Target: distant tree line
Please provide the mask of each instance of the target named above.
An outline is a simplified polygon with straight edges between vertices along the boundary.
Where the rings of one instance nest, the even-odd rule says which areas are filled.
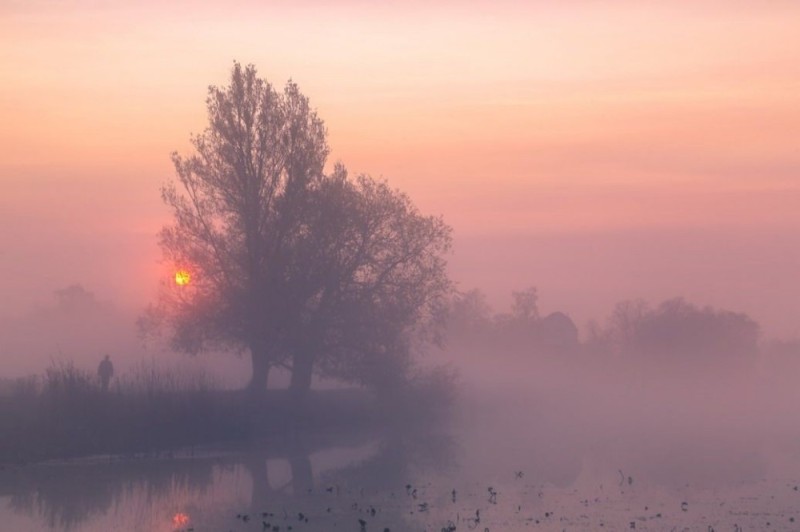
[[[753,359],[759,352],[760,330],[758,323],[745,314],[695,305],[681,298],[674,298],[653,306],[641,300],[624,301],[617,304],[604,324],[590,323],[581,343],[578,329],[570,317],[562,312],[554,312],[542,317],[538,309],[538,294],[535,288],[512,292],[511,312],[493,313],[485,295],[479,290],[475,289],[457,294],[451,300],[449,315],[450,344],[456,348],[462,345],[504,348],[510,352],[569,353],[582,353],[602,356],[683,362],[691,360],[725,360],[729,361]],[[772,351],[786,350],[795,344],[773,344]]]
[[[760,326],[746,314],[693,305],[682,298],[673,298],[653,307],[641,300],[622,302],[616,305],[604,328],[592,328],[586,341],[598,350],[620,355],[637,355],[657,359],[676,358],[684,360],[716,358],[723,357],[728,361],[751,358],[759,353]]]
[[[531,287],[524,290],[512,292],[512,303],[510,313],[493,313],[484,293],[477,289],[471,290],[457,294],[451,299],[448,317],[449,343],[458,347],[460,341],[473,345],[487,344],[506,349],[516,346],[523,346],[528,349],[559,353],[575,352],[579,347],[579,336],[577,327],[569,316],[562,312],[554,312],[542,317],[538,308],[538,293],[537,288]]]

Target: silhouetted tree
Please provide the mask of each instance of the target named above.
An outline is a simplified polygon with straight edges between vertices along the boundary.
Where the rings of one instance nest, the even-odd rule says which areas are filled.
[[[759,325],[747,315],[708,307],[700,308],[679,297],[662,302],[658,307],[652,309],[640,301],[622,303],[617,305],[610,319],[606,335],[619,352],[667,359],[674,358],[685,360],[722,356],[728,360],[752,358],[758,351]]]
[[[497,314],[494,319],[495,323],[495,331],[501,338],[501,343],[513,345],[531,341],[535,335],[539,317],[538,306],[538,291],[534,286],[520,291],[512,291],[512,297],[511,312]]]
[[[449,326],[460,333],[467,333],[471,332],[476,333],[481,332],[485,333],[490,328],[492,320],[492,310],[488,302],[485,294],[479,289],[474,289],[461,293],[455,295],[450,303],[448,316]]]
[[[642,322],[651,311],[647,302],[641,299],[623,301],[616,304],[609,319],[609,324],[608,329],[611,343],[621,346],[631,346],[635,343],[639,328]]]
[[[512,291],[512,318],[517,321],[524,322],[532,322],[538,320],[538,291],[534,286],[521,291]]]
[[[308,390],[315,366],[328,376],[385,388],[387,375],[397,380],[408,376],[411,365],[410,353],[414,340],[421,337],[434,338],[443,324],[444,306],[450,288],[441,254],[450,246],[449,228],[439,219],[421,216],[408,197],[364,175],[350,181],[343,166],[337,165],[333,173],[320,186],[320,205],[311,213],[309,249],[299,262],[301,268],[317,272],[304,280],[317,289],[303,302],[303,310],[291,327],[292,373],[291,389],[300,394]]]
[[[99,308],[100,306],[93,293],[87,290],[81,284],[74,284],[65,288],[57,290],[54,293],[57,303],[57,309],[66,313],[83,312]]]
[[[162,188],[163,200],[173,209],[174,223],[162,230],[160,242],[167,260],[190,270],[191,282],[186,286],[163,285],[158,302],[143,319],[143,324],[167,324],[175,348],[192,353],[214,346],[249,352],[252,362],[251,390],[264,388],[271,367],[290,364],[293,390],[308,390],[313,370],[320,368],[351,380],[361,380],[371,361],[405,352],[397,346],[406,344],[413,331],[436,323],[437,310],[450,288],[442,255],[450,246],[450,230],[439,218],[421,216],[406,196],[367,176],[351,179],[340,164],[328,175],[324,170],[328,149],[324,124],[291,80],[280,93],[258,76],[254,67],[235,63],[228,87],[210,87],[207,102],[209,126],[203,133],[192,138],[195,153],[187,157],[173,155],[178,180]]]

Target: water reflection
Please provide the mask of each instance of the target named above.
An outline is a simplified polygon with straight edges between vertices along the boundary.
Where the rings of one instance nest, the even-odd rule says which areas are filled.
[[[566,500],[575,500],[578,489],[587,501],[609,496],[609,486],[623,500],[607,503],[631,506],[624,497],[637,496],[651,504],[653,500],[669,501],[673,494],[689,485],[697,489],[752,485],[773,474],[768,468],[770,455],[759,438],[718,430],[637,425],[636,429],[599,431],[591,424],[563,423],[565,412],[550,405],[526,409],[526,417],[477,412],[455,430],[390,428],[374,431],[316,434],[295,433],[285,438],[149,458],[98,460],[12,468],[0,471],[0,518],[28,519],[14,530],[150,530],[167,532],[178,529],[253,530],[294,522],[294,530],[329,530],[336,526],[358,530],[358,518],[376,525],[368,529],[406,530],[433,525],[437,530],[452,519],[472,515],[479,509],[488,520],[494,510],[497,524],[518,518],[517,525],[552,509],[552,500],[540,494],[568,493]],[[488,485],[500,492],[499,503],[486,499]],[[519,430],[525,420],[538,430]]]
[[[756,482],[772,474],[768,464],[785,461],[786,455],[773,448],[776,442],[797,441],[791,433],[756,431],[718,418],[693,419],[678,406],[667,406],[657,410],[650,405],[608,406],[598,401],[594,404],[566,397],[558,400],[539,399],[527,405],[514,406],[511,400],[501,398],[500,403],[507,406],[500,410],[474,402],[470,414],[461,424],[477,429],[466,432],[464,464],[469,464],[470,481],[497,481],[495,477],[506,477],[513,471],[524,471],[526,480],[541,486],[568,488],[589,477],[598,483],[618,479],[620,470],[637,481],[667,488],[681,488],[688,485],[699,488],[711,488]]]
[[[205,526],[228,526],[232,517],[238,514],[254,520],[269,521],[270,515],[280,514],[285,520],[287,511],[311,516],[330,506],[327,518],[335,520],[343,499],[357,492],[365,504],[377,492],[409,482],[414,470],[434,467],[441,469],[452,463],[452,438],[423,431],[385,431],[341,434],[296,434],[284,439],[249,444],[245,447],[227,446],[200,452],[186,451],[170,456],[130,459],[109,459],[12,468],[0,472],[0,497],[8,499],[8,508],[31,519],[30,530],[43,526],[53,530],[100,530],[108,520],[116,522],[116,528],[181,529],[200,522]],[[404,516],[385,514],[384,519],[400,524]],[[156,522],[135,522],[145,514],[151,516]]]
[[[9,506],[16,511],[38,516],[49,528],[68,530],[79,529],[85,521],[108,512],[114,506],[122,504],[133,490],[140,491],[146,502],[168,497],[177,489],[201,491],[208,487],[213,481],[212,469],[213,463],[209,461],[163,460],[103,461],[84,463],[32,466],[27,468],[14,468],[0,474],[0,496],[10,496]]]

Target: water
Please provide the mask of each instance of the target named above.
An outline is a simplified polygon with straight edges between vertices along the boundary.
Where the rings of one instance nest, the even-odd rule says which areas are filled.
[[[677,405],[630,405],[626,411],[606,401],[569,401],[569,394],[540,396],[496,393],[462,401],[460,413],[444,427],[389,427],[356,433],[302,434],[243,445],[218,445],[147,457],[104,457],[75,461],[6,468],[0,472],[0,526],[1,530],[173,531],[177,530],[218,531],[299,531],[359,530],[390,531],[491,530],[800,530],[800,446],[792,431],[769,430],[715,410],[690,416]],[[613,406],[614,416],[600,414]]]

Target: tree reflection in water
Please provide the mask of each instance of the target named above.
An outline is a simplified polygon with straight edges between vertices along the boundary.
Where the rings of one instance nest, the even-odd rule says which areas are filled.
[[[41,521],[50,529],[68,531],[93,527],[92,522],[114,516],[121,508],[136,506],[142,512],[157,514],[156,505],[172,504],[173,508],[164,518],[164,531],[189,524],[223,525],[238,514],[249,514],[261,522],[263,514],[292,512],[294,518],[300,513],[317,516],[313,529],[342,516],[335,507],[348,494],[359,494],[366,506],[371,493],[370,506],[378,505],[377,498],[389,488],[395,489],[410,481],[413,468],[446,467],[452,454],[452,439],[446,436],[432,436],[430,432],[397,430],[378,434],[371,432],[336,434],[296,434],[288,438],[251,445],[244,449],[219,449],[204,455],[124,460],[113,459],[31,466],[0,471],[0,496],[10,496],[10,507],[16,512]],[[212,508],[196,502],[207,492],[214,494],[213,487],[223,474],[241,480],[241,491],[249,492],[250,503],[240,507],[226,507],[226,502]],[[270,478],[281,462],[288,464],[289,478]],[[394,516],[387,510],[383,520],[400,525],[406,517],[399,512]]]
[[[380,435],[344,436],[329,441],[327,446],[310,446],[308,442],[295,438],[282,452],[292,474],[289,483],[275,482],[270,476],[275,454],[263,451],[251,452],[245,457],[244,464],[253,480],[253,484],[250,512],[257,517],[267,513],[266,523],[274,513],[279,520],[286,514],[299,520],[301,514],[314,520],[310,525],[312,530],[326,530],[333,525],[349,518],[346,514],[361,515],[380,522],[382,526],[409,527],[407,507],[390,500],[393,494],[400,494],[402,487],[418,478],[414,471],[440,472],[454,465],[454,441],[448,434],[427,431],[407,431],[395,430]],[[334,458],[334,448],[355,450],[348,459]]]
[[[574,490],[581,480],[582,463],[593,462],[612,473],[610,485],[616,486],[619,468],[636,480],[632,486],[722,486],[755,481],[766,474],[763,456],[753,442],[741,441],[722,455],[714,443],[718,438],[689,438],[680,447],[676,436],[658,435],[659,445],[638,440],[585,455],[581,446],[554,448],[547,431],[524,442],[522,454],[492,451],[491,440],[481,436],[482,445],[461,433],[457,441],[449,433],[403,429],[332,434],[298,433],[286,438],[210,450],[206,453],[161,459],[112,460],[32,466],[0,470],[0,496],[10,497],[10,508],[32,519],[31,529],[45,527],[55,530],[105,530],[108,522],[120,529],[172,530],[192,527],[214,530],[262,530],[262,523],[282,526],[293,523],[297,532],[356,526],[360,518],[372,525],[368,529],[417,529],[421,523],[445,523],[461,510],[461,517],[474,514],[478,504],[488,511],[485,490],[494,473],[508,477],[509,490],[499,489],[504,505],[514,496],[530,511],[537,511],[539,489]],[[514,465],[525,470],[524,478],[513,480]],[[405,486],[419,487],[419,499],[411,497]],[[425,489],[423,482],[438,481],[434,489]],[[581,489],[596,490],[596,486],[583,483]],[[679,449],[677,456],[668,449]]]

